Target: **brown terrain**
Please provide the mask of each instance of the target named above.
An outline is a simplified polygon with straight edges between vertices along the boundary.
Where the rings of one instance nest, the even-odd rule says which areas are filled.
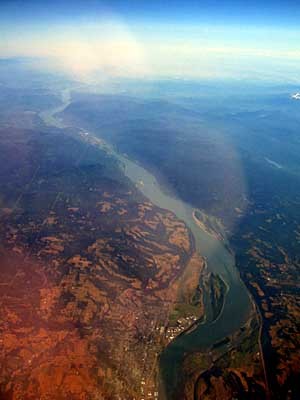
[[[300,266],[299,249],[300,239],[299,152],[296,148],[299,144],[299,109],[279,106],[274,108],[266,125],[252,113],[241,113],[235,122],[231,113],[220,120],[217,116],[222,107],[206,119],[206,110],[203,117],[213,129],[201,133],[203,121],[193,127],[191,118],[187,124],[183,121],[187,117],[186,108],[182,113],[177,109],[163,111],[163,101],[160,105],[149,102],[142,105],[129,97],[121,96],[93,95],[78,93],[72,97],[72,103],[64,110],[63,117],[68,123],[98,132],[110,142],[149,168],[180,197],[195,206],[194,219],[203,230],[228,244],[235,254],[239,272],[257,306],[259,320],[261,327],[258,332],[260,353],[263,357],[266,395],[273,399],[300,399],[300,334],[299,315],[300,296],[299,273]],[[283,167],[271,161],[272,167],[264,165],[269,160],[260,157],[277,147],[274,155],[282,159]],[[228,148],[222,146],[225,125],[233,142]],[[142,109],[144,121],[136,119]],[[231,163],[238,154],[237,167]],[[241,390],[240,395],[231,397],[246,398]],[[288,128],[294,117],[293,129]],[[253,353],[255,358],[256,347],[252,345]],[[215,128],[221,135],[214,135]],[[244,355],[251,353],[251,346]],[[211,390],[210,398],[216,398]],[[235,386],[230,383],[227,388]]]
[[[288,399],[293,400],[299,398],[300,388],[299,380],[300,368],[300,356],[298,350],[300,346],[299,324],[300,318],[300,287],[298,278],[300,231],[298,219],[293,217],[298,212],[288,203],[279,203],[276,208],[259,210],[254,207],[250,211],[234,243],[238,256],[238,264],[242,277],[248,288],[256,305],[257,312],[256,321],[246,328],[242,336],[242,340],[237,337],[229,338],[225,346],[226,353],[213,350],[208,354],[193,354],[186,357],[184,368],[185,372],[182,398],[209,399]],[[259,220],[259,226],[255,226]]]
[[[181,396],[182,399],[206,400],[217,399],[227,400],[238,399],[254,399],[261,400],[266,399],[266,388],[260,351],[258,344],[258,322],[256,314],[253,312],[247,323],[239,331],[217,343],[211,348],[209,352],[201,353],[194,353],[187,356],[185,360],[184,367],[185,372],[183,390]]]
[[[204,262],[195,252],[192,237],[186,226],[171,213],[158,208],[145,199],[123,175],[117,163],[100,147],[100,139],[90,139],[72,129],[62,130],[45,127],[35,113],[9,114],[0,130],[0,267],[0,331],[0,400],[26,399],[157,399],[158,356],[163,348],[178,335],[194,326],[204,316],[202,292],[199,280],[203,278]],[[241,274],[257,305],[258,315],[253,315],[245,326],[205,353],[188,354],[185,358],[183,384],[177,398],[181,400],[224,399],[296,399],[299,392],[299,286],[298,282],[300,229],[294,214],[282,213],[275,209],[257,210],[253,206],[234,244],[239,250],[238,262]],[[198,221],[200,225],[220,239],[224,239],[214,221]],[[219,282],[215,279],[216,316],[222,303]]]
[[[117,165],[104,152],[59,131],[8,128],[0,130],[0,150],[3,155],[0,162],[0,219],[0,266],[1,331],[0,352],[0,398],[5,400],[88,399],[157,399],[157,356],[170,339],[166,332],[173,323],[169,317],[175,314],[190,323],[204,315],[201,295],[196,303],[191,300],[198,287],[204,264],[202,259],[195,254],[193,240],[186,226],[171,213],[156,207],[140,195],[122,175]]]
[[[248,254],[250,267],[245,274],[249,288],[254,296],[259,308],[263,324],[262,323],[261,339],[263,346],[266,367],[271,393],[276,398],[283,398],[294,399],[300,389],[298,378],[300,371],[300,356],[298,351],[300,344],[299,326],[300,316],[300,287],[297,278],[300,265],[298,256],[293,257],[289,248],[278,245],[274,246],[266,240],[261,240],[250,233],[244,237],[249,244]],[[291,245],[295,240],[299,242],[296,236],[292,235]],[[268,227],[270,219],[265,223]]]

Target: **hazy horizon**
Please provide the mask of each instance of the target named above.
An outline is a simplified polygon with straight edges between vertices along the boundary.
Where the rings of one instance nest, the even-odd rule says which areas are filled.
[[[204,2],[186,1],[184,7],[176,1],[169,4],[163,1],[144,2],[113,1],[109,3],[100,1],[53,2],[45,8],[41,3],[31,0],[26,2],[18,1],[3,1],[0,5],[1,38],[0,45],[0,58],[21,57],[38,57],[47,60],[47,66],[65,72],[79,80],[84,80],[96,73],[101,73],[104,78],[119,76],[124,77],[203,79],[227,78],[232,79],[249,79],[291,82],[298,83],[300,76],[300,52],[298,42],[300,29],[297,25],[298,10],[293,2],[252,2],[251,6],[240,1]]]

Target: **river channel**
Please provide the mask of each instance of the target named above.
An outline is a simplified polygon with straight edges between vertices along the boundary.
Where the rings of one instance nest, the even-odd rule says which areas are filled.
[[[179,379],[184,355],[189,352],[208,350],[215,343],[239,329],[246,321],[252,306],[250,298],[246,288],[241,280],[235,264],[235,257],[226,247],[223,242],[205,232],[193,219],[193,208],[185,202],[166,193],[153,175],[138,163],[119,153],[108,144],[103,145],[123,166],[125,174],[151,202],[160,207],[171,211],[189,227],[193,234],[197,251],[206,258],[208,270],[219,274],[226,283],[228,289],[221,315],[214,321],[207,319],[190,333],[179,336],[170,343],[160,356],[160,400],[171,400],[173,391]],[[41,113],[40,116],[47,125],[63,128],[63,123],[55,116],[70,104],[71,98],[69,91],[65,89],[62,93],[63,104],[59,106]]]

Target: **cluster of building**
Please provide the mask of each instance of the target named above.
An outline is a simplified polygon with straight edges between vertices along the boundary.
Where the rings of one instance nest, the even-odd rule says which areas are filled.
[[[153,391],[153,392],[149,390],[147,391],[145,388],[146,383],[144,378],[142,378],[141,383],[141,392],[142,396],[140,400],[157,400],[158,398],[158,391]]]
[[[175,327],[171,327],[167,328],[166,333],[166,339],[170,341],[172,340],[181,333],[188,328],[195,322],[196,322],[198,318],[196,316],[192,315],[191,316],[183,317],[177,320],[177,324]]]
[[[166,328],[165,326],[156,326],[155,329],[159,335],[163,335],[169,342],[185,330],[189,328],[189,327],[199,319],[193,315],[188,316],[179,318],[176,322],[176,326]],[[140,390],[141,396],[139,400],[158,400],[158,396],[159,394],[156,388],[152,385],[148,385],[145,377],[142,377],[141,382]],[[153,325],[153,322],[150,324]]]

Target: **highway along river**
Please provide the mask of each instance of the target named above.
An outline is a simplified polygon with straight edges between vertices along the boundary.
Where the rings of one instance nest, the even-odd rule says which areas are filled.
[[[141,192],[152,202],[160,207],[171,211],[191,229],[195,239],[196,248],[202,256],[206,257],[208,270],[220,274],[227,285],[228,289],[221,315],[213,323],[208,319],[191,332],[177,337],[169,344],[160,357],[160,399],[168,400],[172,398],[171,393],[174,389],[180,375],[184,354],[195,351],[202,351],[208,349],[215,343],[239,329],[247,319],[252,306],[251,301],[246,288],[242,282],[236,269],[234,257],[222,242],[207,233],[196,224],[193,218],[193,208],[188,204],[165,193],[157,182],[156,178],[139,164],[112,149],[108,143],[103,146],[124,165],[124,174],[138,186]],[[40,116],[46,124],[61,128],[63,124],[55,115],[70,104],[70,94],[66,89],[62,94],[63,105],[41,113]]]

